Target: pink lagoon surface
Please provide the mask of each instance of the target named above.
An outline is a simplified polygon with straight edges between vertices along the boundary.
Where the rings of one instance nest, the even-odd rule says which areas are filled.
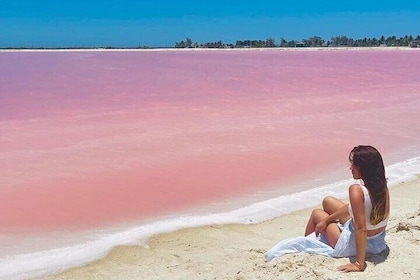
[[[267,199],[275,193],[281,195],[306,190],[349,178],[347,154],[357,144],[371,144],[382,152],[386,166],[420,156],[420,51],[410,49],[376,50],[298,50],[136,51],[72,51],[0,52],[0,235],[14,240],[32,233],[86,231],[122,224],[134,224],[214,203],[248,197]]]

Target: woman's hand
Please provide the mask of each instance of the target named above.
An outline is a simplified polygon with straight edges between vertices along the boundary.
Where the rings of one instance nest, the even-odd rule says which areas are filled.
[[[314,232],[315,231],[316,236],[319,236],[319,234],[324,232],[326,229],[328,225],[326,221],[320,221],[320,222],[316,224],[315,228]]]
[[[346,272],[362,272],[364,271],[364,267],[358,266],[358,265],[354,263],[350,263],[350,264],[343,265],[338,267],[338,270],[348,273]]]

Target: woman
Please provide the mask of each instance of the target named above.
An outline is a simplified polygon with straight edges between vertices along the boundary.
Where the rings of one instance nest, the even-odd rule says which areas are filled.
[[[349,188],[349,197],[350,203],[346,205],[344,202],[332,197],[327,197],[322,201],[323,209],[314,209],[311,215],[306,228],[305,235],[306,236],[314,232],[318,236],[320,235],[322,241],[330,245],[334,250],[333,256],[338,257],[346,257],[355,256],[355,262],[338,267],[339,270],[347,272],[358,271],[363,271],[365,268],[365,257],[366,253],[378,254],[387,247],[384,240],[385,234],[385,229],[389,218],[390,206],[390,199],[385,176],[385,172],[382,158],[379,152],[373,146],[357,146],[350,153],[349,158],[351,165],[350,169],[354,179],[361,179],[361,184],[352,184]]]

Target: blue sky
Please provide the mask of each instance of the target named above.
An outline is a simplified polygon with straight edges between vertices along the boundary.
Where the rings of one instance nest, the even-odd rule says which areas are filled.
[[[141,1],[129,0],[17,0],[0,0],[0,47],[50,47],[107,46],[134,47],[138,46],[171,47],[177,41],[185,40],[186,36],[199,43],[221,40],[226,43],[234,43],[238,40],[256,39],[261,40],[273,37],[277,43],[282,37],[288,40],[299,40],[316,35],[328,40],[331,36],[346,35],[353,38],[414,35],[420,35],[420,0],[404,1],[339,0],[317,1],[312,0],[282,1],[256,0],[250,1],[222,0],[196,0],[192,1],[162,0]]]

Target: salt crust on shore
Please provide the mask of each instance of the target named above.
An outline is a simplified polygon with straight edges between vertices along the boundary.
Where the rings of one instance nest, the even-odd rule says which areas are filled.
[[[389,222],[386,240],[390,249],[387,255],[367,258],[367,267],[364,273],[344,273],[336,270],[338,266],[349,262],[348,258],[337,259],[314,255],[302,254],[289,255],[268,263],[264,259],[265,251],[284,238],[302,235],[311,209],[299,211],[257,224],[244,225],[240,224],[209,226],[179,230],[171,233],[160,234],[149,239],[147,248],[139,246],[124,246],[116,247],[104,258],[77,268],[70,269],[59,274],[44,278],[45,280],[72,279],[376,279],[420,279],[420,180],[400,184],[391,188],[392,215]]]

